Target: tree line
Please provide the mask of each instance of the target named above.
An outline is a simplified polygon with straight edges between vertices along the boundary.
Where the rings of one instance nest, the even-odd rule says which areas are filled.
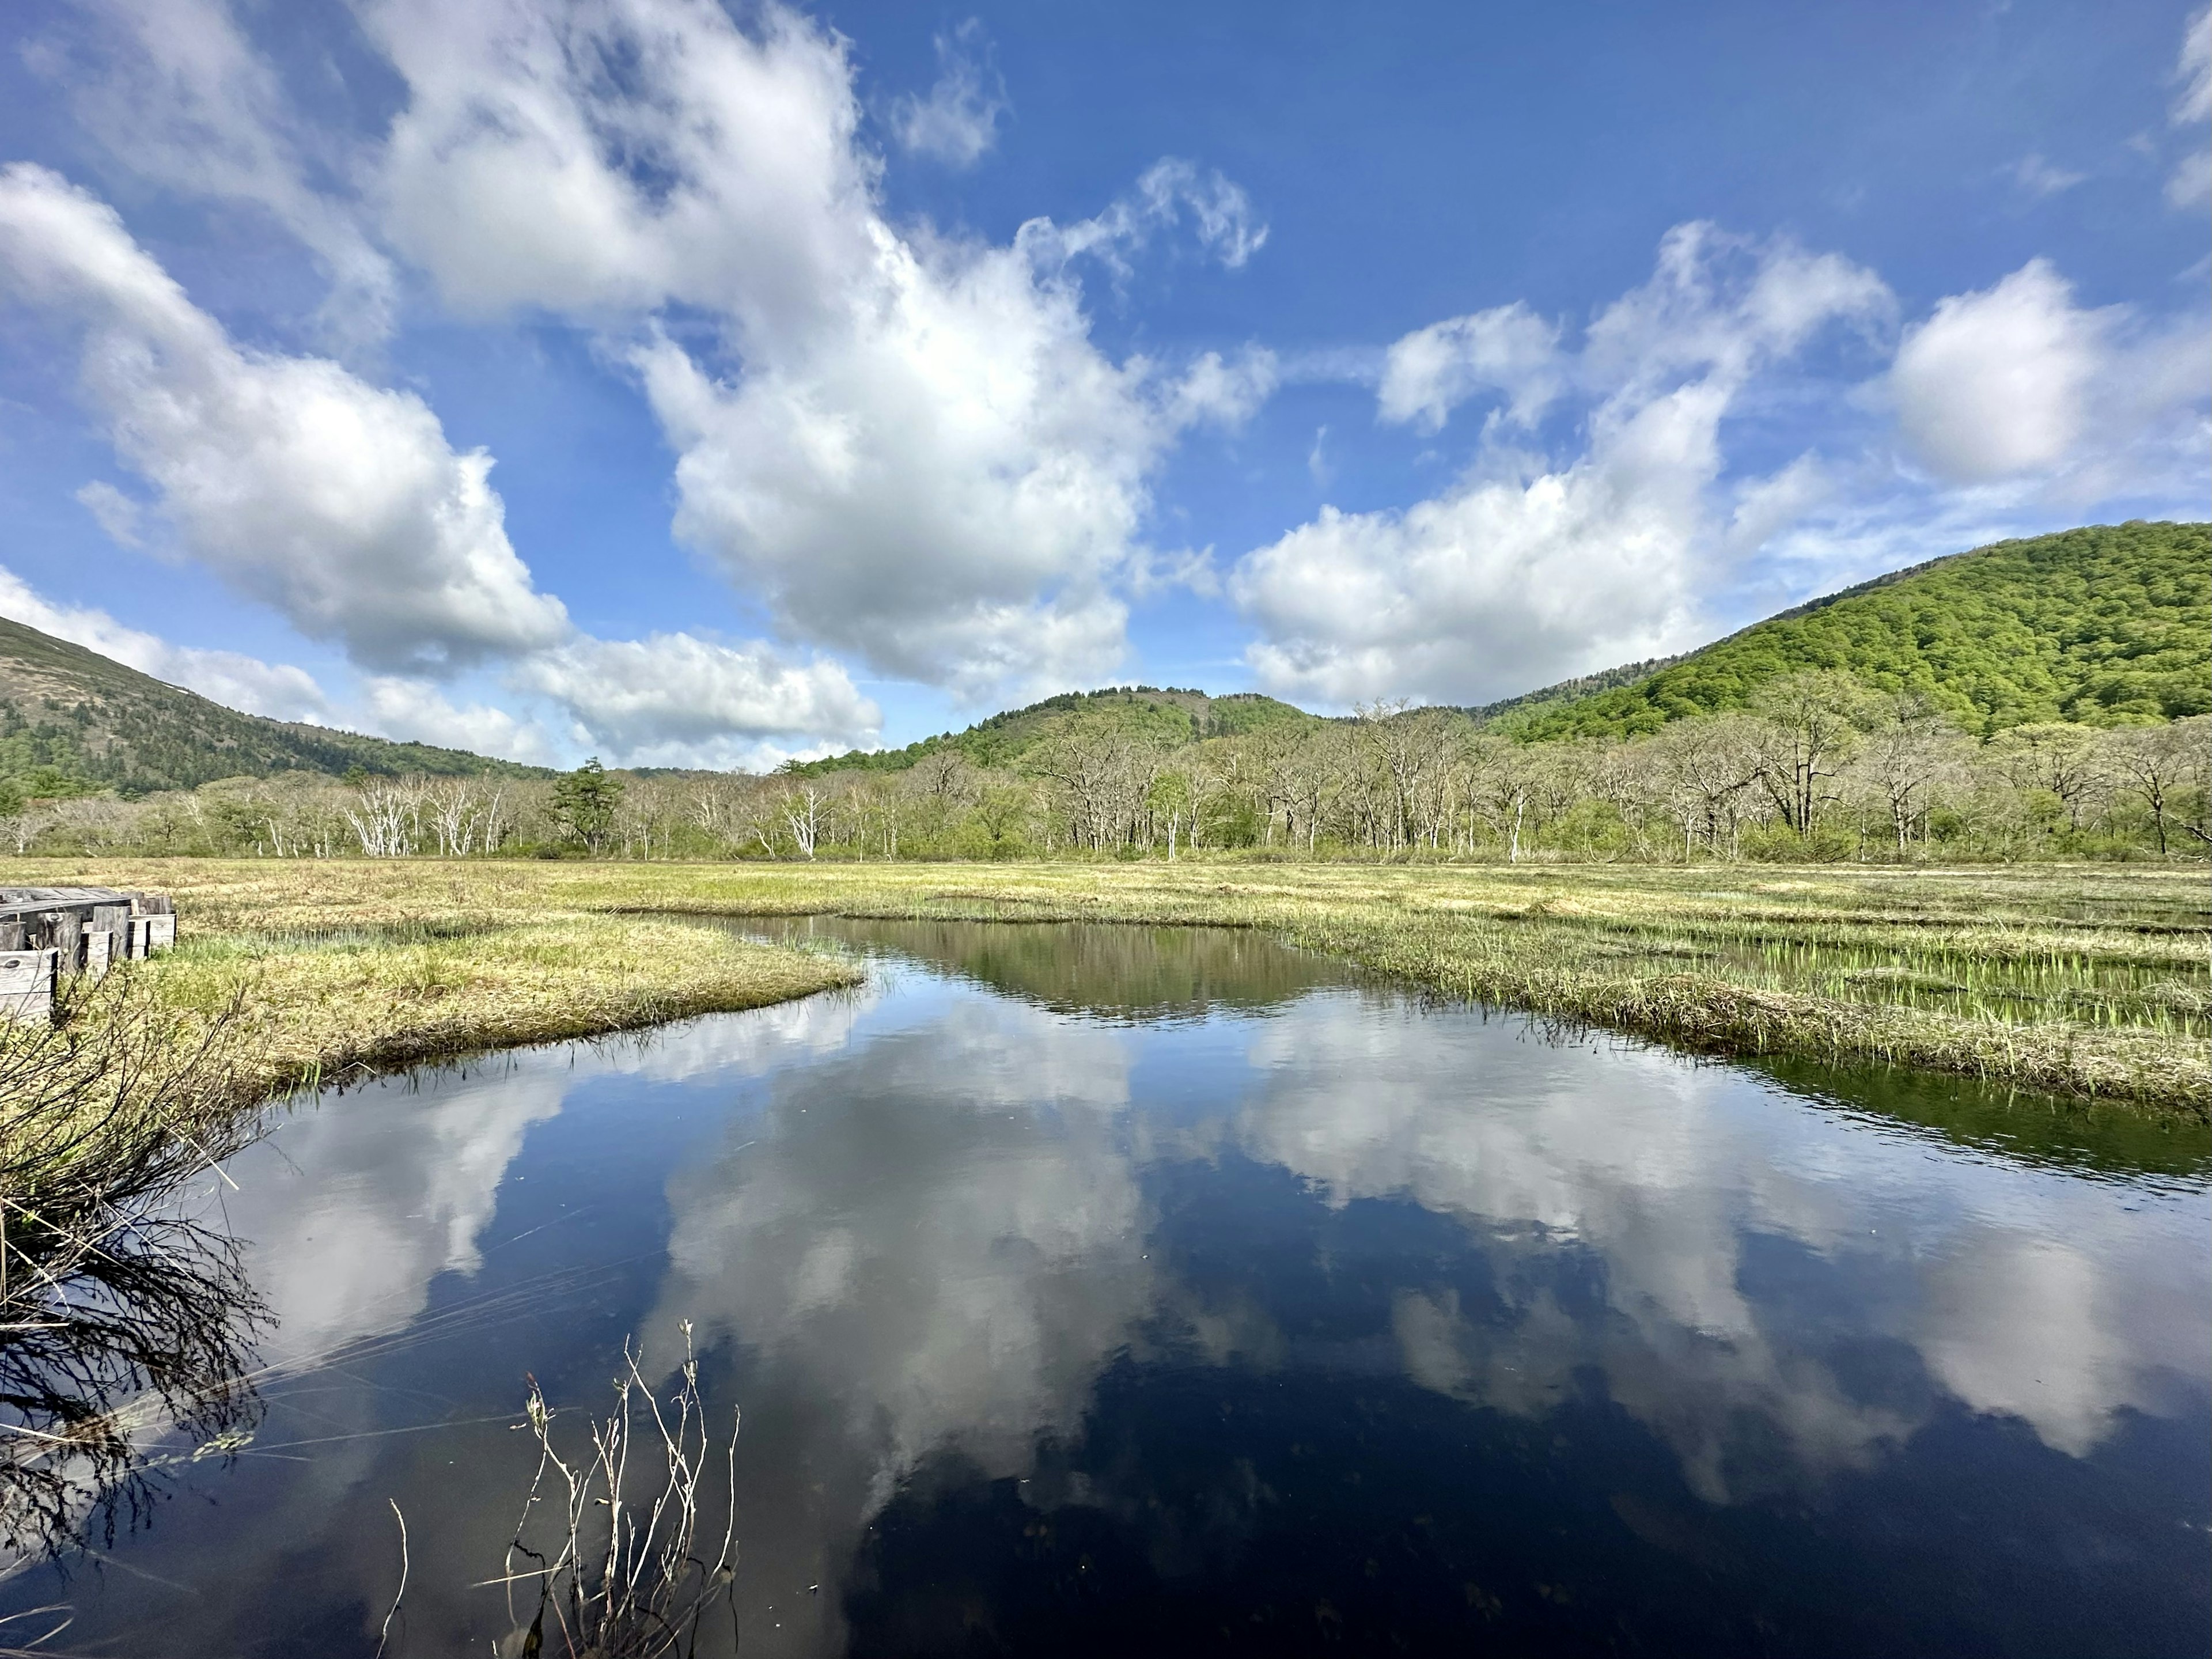
[[[1237,734],[1176,744],[1108,711],[1078,713],[1006,764],[984,764],[945,744],[902,769],[745,774],[608,772],[597,761],[553,781],[454,777],[238,779],[128,802],[111,797],[28,803],[0,817],[0,836],[17,853],[405,857],[590,856],[630,859],[1183,858],[1193,854],[1312,859],[1682,861],[1745,860],[1937,861],[2077,857],[2203,857],[2212,852],[2212,716],[2102,728],[2048,721],[1970,738],[1921,698],[1877,694],[1840,672],[1808,672],[1774,680],[1747,710],[1676,720],[1650,737],[1519,742],[1451,710],[1379,702],[1341,720],[1287,719]]]

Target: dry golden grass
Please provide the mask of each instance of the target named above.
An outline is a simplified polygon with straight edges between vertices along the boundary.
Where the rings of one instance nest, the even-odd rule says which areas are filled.
[[[668,915],[805,914],[1211,924],[1258,927],[1438,992],[1610,1024],[1708,1051],[1791,1054],[1947,1070],[2073,1096],[2125,1100],[2203,1117],[2211,1090],[2205,884],[2202,870],[2096,866],[1934,871],[1834,867],[1445,866],[1187,862],[1115,865],[665,865],[407,861],[309,862],[25,860],[6,867],[8,882],[86,880],[175,893],[185,948],[155,967],[167,994],[207,1006],[246,974],[258,1018],[295,1076],[349,1064],[385,1065],[453,1049],[586,1034],[709,1008],[749,1006],[836,982],[842,970],[822,959],[748,952]]]
[[[243,993],[239,1087],[254,1097],[359,1070],[378,1071],[477,1049],[605,1034],[702,1013],[755,1007],[857,981],[857,969],[827,955],[738,941],[724,930],[664,917],[613,917],[553,902],[496,866],[178,862],[11,870],[10,881],[88,881],[173,892],[179,901],[180,947],[138,968],[164,1008],[211,1018]]]

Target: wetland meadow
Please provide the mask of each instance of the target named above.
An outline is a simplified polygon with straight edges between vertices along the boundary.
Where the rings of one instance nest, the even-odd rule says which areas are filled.
[[[998,867],[800,870],[439,865],[167,866],[185,928],[176,952],[131,969],[135,993],[226,1045],[250,1127],[118,1231],[118,1268],[62,1297],[30,1425],[55,1443],[15,1460],[0,1630],[34,1651],[769,1653],[1534,1651],[2191,1653],[2209,1610],[2202,1545],[2212,1480],[2211,1133],[2203,1117],[2203,915],[2192,881],[2140,872],[1738,872],[1725,896],[1668,872]],[[1657,973],[1705,1023],[1602,1002]],[[650,1617],[602,1618],[628,1571]],[[67,872],[149,884],[145,866]]]

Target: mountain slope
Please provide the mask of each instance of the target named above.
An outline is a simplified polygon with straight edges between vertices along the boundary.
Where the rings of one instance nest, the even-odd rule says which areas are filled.
[[[240,713],[16,622],[0,617],[0,784],[17,793],[64,794],[110,787],[131,793],[190,787],[220,778],[300,770],[337,775],[355,767],[376,775],[543,775],[541,770],[459,750],[402,743]]]
[[[787,767],[788,773],[805,775],[852,769],[894,771],[908,769],[929,755],[950,750],[978,765],[1000,768],[1013,764],[1034,745],[1076,722],[1103,723],[1174,746],[1212,737],[1231,735],[1284,722],[1312,724],[1320,718],[1273,698],[1249,693],[1216,696],[1194,690],[1139,686],[1060,694],[1025,708],[994,714],[958,732],[940,734],[895,750],[849,754]]]
[[[2212,525],[2136,522],[2000,544],[1917,565],[1781,613],[1694,653],[1604,671],[1466,712],[1496,730],[1529,740],[1649,732],[1680,717],[1747,706],[1766,681],[1801,668],[1841,669],[1878,690],[1920,692],[1978,734],[2045,719],[2109,725],[2132,718],[2173,718],[2212,710]],[[66,794],[112,787],[133,793],[282,772],[545,775],[543,770],[472,754],[241,714],[14,621],[0,619],[0,795]],[[798,773],[902,770],[946,750],[981,766],[1006,767],[1070,725],[1106,725],[1173,745],[1278,725],[1313,726],[1322,719],[1268,696],[1136,686],[1058,696],[895,750],[842,756],[787,769]]]
[[[2212,525],[2132,522],[2002,543],[1932,561],[1790,610],[1646,673],[1609,689],[1498,706],[1493,726],[1528,740],[1649,732],[1681,716],[1746,707],[1765,682],[1800,669],[1838,669],[1881,690],[1922,693],[1966,730],[1980,734],[2031,721],[2059,720],[2106,726],[2133,718],[2172,719],[2212,710]]]

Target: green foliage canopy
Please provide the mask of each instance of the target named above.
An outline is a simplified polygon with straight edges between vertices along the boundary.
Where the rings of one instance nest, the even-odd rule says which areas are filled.
[[[1838,670],[1880,691],[1921,694],[1966,731],[1982,737],[2021,724],[2057,720],[2102,726],[2177,719],[2212,710],[2212,525],[2133,521],[1995,544],[1897,573],[1771,617],[1628,685],[1499,718],[1495,727],[1525,740],[1646,734],[1684,716],[1749,708],[1764,684],[1798,671]]]

